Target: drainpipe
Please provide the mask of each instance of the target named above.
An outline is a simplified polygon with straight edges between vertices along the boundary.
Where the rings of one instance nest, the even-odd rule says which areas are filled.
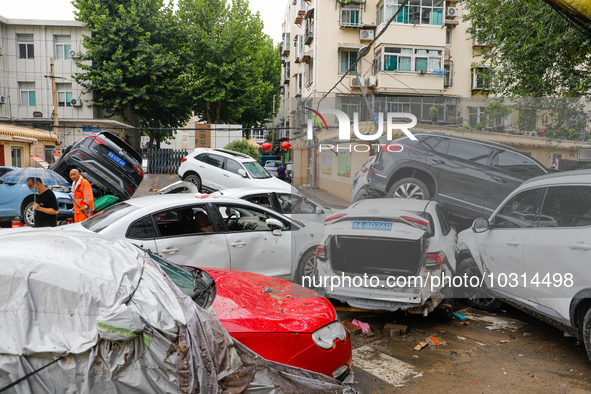
[[[43,75],[47,75],[47,70],[45,61],[46,59],[46,26],[43,26],[43,40],[42,61]],[[45,81],[44,82],[43,88],[44,92],[44,111],[43,109],[44,114],[48,114],[48,94],[47,85]]]

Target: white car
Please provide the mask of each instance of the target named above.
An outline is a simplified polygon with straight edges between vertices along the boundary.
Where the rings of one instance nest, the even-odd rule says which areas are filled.
[[[305,274],[313,276],[312,281],[300,281],[305,285],[312,283],[314,287],[323,289],[328,298],[334,298],[359,308],[395,311],[400,309],[426,315],[440,305],[447,316],[451,311],[447,302],[441,303],[444,299],[452,296],[451,286],[443,280],[444,276],[450,279],[455,269],[455,244],[457,236],[438,203],[434,201],[403,199],[369,199],[358,202],[326,219],[324,242],[317,248],[316,275],[313,267],[307,266]]]
[[[193,183],[197,186],[200,191],[210,191],[221,190],[230,188],[253,187],[275,188],[290,191],[290,184],[271,176],[256,160],[245,154],[223,149],[197,148],[183,159],[178,171],[178,173],[182,180]]]
[[[527,180],[508,196],[488,219],[477,219],[471,227],[458,235],[458,275],[474,282],[464,284],[464,292],[458,295],[466,298],[467,304],[491,311],[501,306],[501,299],[521,308],[569,333],[585,343],[587,352],[591,357],[591,273],[589,269],[591,258],[591,171],[581,170],[546,175]]]
[[[114,205],[82,222],[70,225],[72,229],[94,232],[120,239],[124,239],[180,265],[231,269],[290,279],[301,260],[307,261],[312,258],[319,239],[312,235],[322,231],[321,226],[314,223],[304,224],[273,211],[243,200],[205,195],[174,194],[151,196],[128,200]]]

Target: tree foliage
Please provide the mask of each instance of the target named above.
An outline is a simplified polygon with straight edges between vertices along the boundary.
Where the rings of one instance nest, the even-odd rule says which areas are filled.
[[[192,103],[192,110],[200,117],[210,123],[238,123],[247,126],[259,125],[270,118],[272,111],[272,99],[280,80],[280,63],[270,38],[262,33],[262,23],[257,13],[253,15],[249,9],[247,0],[233,0],[231,6],[224,0],[180,0],[178,14],[189,43],[189,60],[183,77],[185,86],[189,89]]]
[[[233,150],[231,151],[240,152],[246,154],[250,156],[254,159],[258,161],[260,157],[260,153],[258,149],[251,145],[245,140],[236,140],[225,146],[224,149]]]
[[[83,22],[90,35],[84,36],[83,43],[86,50],[81,59],[79,64],[84,72],[76,74],[74,78],[89,92],[93,94],[93,105],[106,110],[113,116],[121,116],[128,120],[130,112],[141,127],[151,127],[174,128],[184,125],[190,117],[190,106],[184,101],[185,90],[179,77],[184,67],[186,51],[183,36],[170,6],[165,7],[162,0],[74,0],[77,20]],[[154,140],[158,146],[161,140],[169,136],[172,132],[146,131],[150,138],[150,146]]]
[[[462,0],[468,15],[463,19],[471,22],[471,27],[467,30],[481,42],[489,44],[491,49],[485,49],[480,53],[483,57],[483,62],[489,64],[489,71],[486,75],[489,88],[496,95],[537,97],[548,96],[578,96],[587,92],[591,87],[591,41],[588,35],[561,16],[542,0],[513,0],[509,1],[487,0]]]

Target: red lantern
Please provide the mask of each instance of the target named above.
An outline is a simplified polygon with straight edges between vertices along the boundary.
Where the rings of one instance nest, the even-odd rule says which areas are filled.
[[[284,141],[283,143],[282,141],[281,147],[285,149],[289,149],[291,146],[291,145],[288,141]]]
[[[265,150],[267,150],[271,149],[272,145],[270,143],[266,142],[262,144],[262,148]]]

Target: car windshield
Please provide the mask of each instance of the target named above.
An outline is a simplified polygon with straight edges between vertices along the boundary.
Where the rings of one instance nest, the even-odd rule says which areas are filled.
[[[265,167],[270,167],[275,168],[279,167],[279,162],[266,162],[265,165]]]
[[[190,267],[182,267],[172,263],[148,251],[151,258],[158,263],[167,276],[175,283],[184,294],[190,296],[197,304],[203,308],[209,308],[215,297],[215,283],[209,274],[199,269]]]
[[[243,164],[252,177],[252,178],[259,179],[269,178],[272,176],[257,162],[243,162]]]
[[[87,229],[97,233],[101,231],[107,227],[121,218],[125,216],[138,209],[137,207],[128,204],[124,202],[117,204],[102,211],[86,220],[81,223],[83,227]]]

